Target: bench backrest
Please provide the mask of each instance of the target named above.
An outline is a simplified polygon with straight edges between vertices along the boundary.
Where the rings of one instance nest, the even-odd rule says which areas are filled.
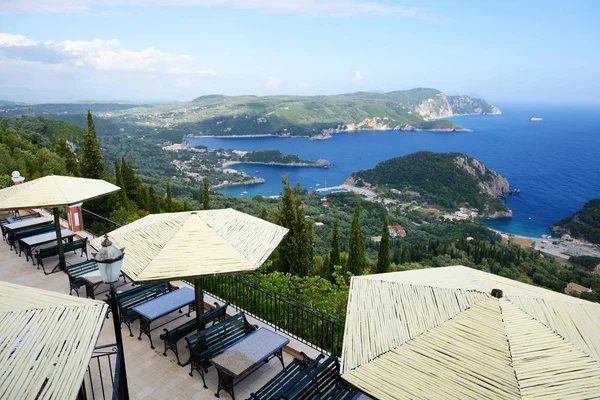
[[[250,326],[243,313],[239,313],[188,338],[186,338],[193,358],[202,359],[209,359],[221,353],[225,348],[241,339],[251,331]]]
[[[154,298],[171,290],[171,285],[167,282],[157,282],[159,283],[154,283],[142,285],[117,294],[117,299],[121,309],[128,309],[133,307],[146,301]]]
[[[58,245],[54,245],[38,249],[35,257],[40,258],[45,258],[53,256],[58,255],[59,251],[58,249]],[[71,251],[82,248],[87,246],[87,237],[82,239],[76,240],[72,242],[69,242],[63,245],[63,252]]]
[[[92,260],[88,260],[83,262],[71,265],[66,265],[66,272],[71,276],[77,277],[78,276],[98,269],[98,266],[96,262]]]
[[[318,357],[311,361],[308,359],[303,360],[295,359],[257,391],[251,394],[250,399],[265,400],[278,399],[298,383],[303,378],[309,373],[317,367],[319,363],[324,357],[321,353]]]
[[[305,399],[307,400],[321,397],[334,388],[342,380],[339,376],[339,364],[335,355],[331,355],[310,373],[301,380],[289,390],[281,396],[285,399]]]
[[[41,234],[50,232],[55,231],[55,226],[52,224],[47,224],[32,229],[20,231],[14,233],[14,239],[17,240]]]
[[[205,324],[212,322],[219,319],[223,319],[224,318],[226,314],[226,310],[229,303],[225,303],[224,305],[216,307],[215,308],[210,310],[203,313],[203,320]],[[216,302],[215,305],[217,304]]]
[[[36,213],[21,215],[23,216],[16,216],[10,217],[11,222],[16,222],[32,218],[36,218],[41,216],[39,212],[34,212]],[[3,218],[5,219],[0,219],[0,225],[3,225],[9,223],[9,219],[7,218]]]

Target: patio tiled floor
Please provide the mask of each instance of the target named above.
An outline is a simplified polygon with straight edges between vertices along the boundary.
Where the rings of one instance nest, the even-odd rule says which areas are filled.
[[[137,322],[131,327],[135,337],[130,337],[127,327],[123,324],[122,328],[130,396],[134,399],[214,399],[217,386],[217,374],[214,368],[210,368],[205,380],[209,389],[204,389],[199,375],[195,372],[193,377],[189,376],[189,366],[184,368],[179,366],[173,353],[168,351],[167,357],[162,356],[163,344],[159,337],[163,327],[153,330],[152,335],[156,349],[152,351],[147,337],[143,335],[141,341],[137,339],[139,326]],[[23,285],[69,294],[69,283],[65,273],[60,272],[46,276],[30,262],[10,251],[6,242],[0,241],[0,280]],[[236,399],[245,399],[252,392],[258,389],[269,379],[282,369],[280,362],[275,358],[255,372],[235,387]],[[97,345],[115,343],[112,320],[106,319]],[[182,362],[190,355],[185,347],[185,341],[181,341],[179,349]],[[67,262],[76,263],[82,260],[78,255],[71,253],[66,255]],[[181,315],[176,312],[165,317],[165,321],[153,322],[154,327]],[[187,316],[163,326],[168,327],[179,325]],[[285,365],[291,361],[292,356],[284,352]],[[226,399],[231,398],[227,393],[221,392],[221,398]],[[105,298],[103,294],[96,297],[100,300]],[[85,290],[80,290],[80,295],[85,295]],[[56,261],[50,258],[48,265]],[[173,284],[182,285],[181,281]],[[305,347],[297,350],[307,350]],[[234,313],[235,309],[227,312]]]

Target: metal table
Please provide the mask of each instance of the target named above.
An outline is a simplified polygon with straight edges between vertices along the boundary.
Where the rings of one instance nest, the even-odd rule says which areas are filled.
[[[229,347],[219,355],[211,359],[212,364],[216,367],[219,379],[218,386],[218,390],[215,396],[219,397],[220,390],[226,391],[235,400],[234,390],[234,386],[270,360],[274,357],[278,358],[284,368],[282,353],[283,347],[289,343],[289,339],[266,328],[262,327],[246,336],[242,339]]]
[[[145,333],[150,339],[151,348],[154,349],[151,334],[151,330],[150,326],[152,322],[166,315],[187,305],[188,306],[195,301],[195,292],[190,288],[184,287],[163,295],[132,308],[136,312],[140,315],[140,332],[138,340],[141,340],[142,333]]]
[[[15,222],[3,225],[2,228],[7,234],[7,242],[10,246],[12,250],[14,245],[16,250],[16,243],[14,243],[14,234],[22,230],[39,226],[53,223],[54,219],[51,217],[40,217],[36,218],[33,218],[17,222]]]
[[[35,265],[35,261],[33,255],[33,250],[37,247],[44,244],[52,243],[57,241],[57,236],[55,231],[51,231],[53,232],[49,232],[25,238],[19,240],[19,257],[21,254],[21,252],[25,251],[27,262],[31,256],[33,265]],[[61,234],[63,241],[71,241],[75,235],[75,233],[68,229],[62,229]]]
[[[84,281],[86,289],[86,297],[89,298],[95,299],[95,295],[96,295],[95,291],[100,285],[104,283],[103,279],[98,268],[96,270],[77,276]],[[123,273],[119,274],[119,278],[124,277]],[[116,286],[115,282],[115,288],[117,288],[124,285],[126,282],[122,285]],[[101,291],[99,294],[106,293]]]

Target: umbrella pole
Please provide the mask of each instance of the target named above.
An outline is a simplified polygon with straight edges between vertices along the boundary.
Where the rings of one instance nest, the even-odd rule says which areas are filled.
[[[58,250],[59,254],[59,264],[49,273],[53,273],[60,269],[60,270],[64,270],[66,265],[65,261],[63,245],[62,239],[60,222],[59,217],[59,211],[56,206],[53,211],[57,241]]]
[[[203,331],[205,327],[203,318],[204,310],[204,301],[203,286],[203,282],[202,278],[195,278],[194,281],[195,292],[196,302],[196,313],[197,331]]]

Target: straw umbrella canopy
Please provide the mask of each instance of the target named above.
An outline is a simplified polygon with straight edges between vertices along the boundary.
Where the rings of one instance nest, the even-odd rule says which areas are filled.
[[[198,330],[203,328],[202,316],[204,305],[201,277],[252,271],[257,270],[277,246],[288,230],[277,225],[232,209],[198,211],[156,214],[149,215],[111,232],[107,234],[115,246],[125,249],[126,254],[121,271],[133,281],[141,283],[189,279],[194,279],[196,293]],[[101,247],[102,238],[95,238],[90,245],[97,250]]]
[[[103,180],[53,175],[49,175],[44,177],[0,190],[0,210],[15,210],[31,208],[53,208],[59,254],[59,263],[57,267],[63,268],[65,263],[59,218],[58,207],[72,205],[114,193],[120,190],[119,187]]]
[[[349,296],[341,368],[342,378],[366,393],[380,399],[539,399],[577,399],[600,398],[600,304],[587,301],[462,266],[454,266],[365,276],[352,278]]]
[[[101,301],[80,298],[48,291],[4,282],[0,282],[0,399],[75,399],[78,393],[103,324],[108,306]]]

